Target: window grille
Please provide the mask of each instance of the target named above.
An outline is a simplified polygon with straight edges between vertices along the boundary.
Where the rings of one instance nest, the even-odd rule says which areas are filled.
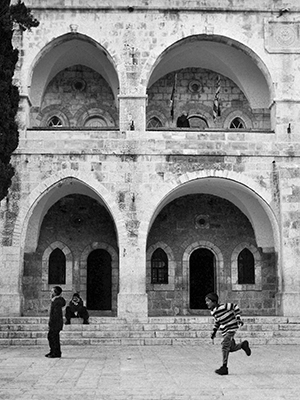
[[[245,129],[245,125],[242,119],[238,117],[234,118],[230,124],[230,129]]]
[[[163,250],[159,248],[159,249],[155,250],[152,256],[151,261],[151,283],[154,284],[168,284],[168,258],[166,254]]]
[[[62,127],[63,125],[62,120],[60,118],[56,116],[52,116],[49,120],[47,124],[48,127]]]
[[[149,121],[147,125],[147,129],[152,128],[157,128],[162,127],[162,124],[160,120],[156,117],[152,117]]]

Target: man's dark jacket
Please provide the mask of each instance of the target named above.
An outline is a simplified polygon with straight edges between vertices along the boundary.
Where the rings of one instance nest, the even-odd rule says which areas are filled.
[[[49,321],[49,328],[52,330],[61,331],[63,328],[63,317],[62,308],[65,306],[66,302],[64,298],[60,296],[56,296],[56,297],[52,299],[51,304],[50,314]]]

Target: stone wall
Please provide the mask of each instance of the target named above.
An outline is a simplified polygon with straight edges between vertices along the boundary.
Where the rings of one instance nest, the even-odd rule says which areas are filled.
[[[222,269],[216,271],[214,290],[220,294],[220,301],[238,302],[247,315],[263,314],[268,315],[275,314],[275,295],[277,291],[277,274],[274,253],[265,255],[257,247],[253,230],[249,221],[237,208],[227,201],[214,196],[206,195],[188,195],[169,203],[160,213],[156,219],[149,234],[147,246],[155,248],[157,243],[163,243],[175,257],[170,268],[175,270],[174,288],[170,290],[164,290],[164,285],[151,284],[151,261],[147,265],[148,288],[149,302],[149,315],[172,315],[176,314],[185,315],[193,312],[183,300],[185,292],[189,290],[189,275],[183,266],[183,255],[187,248],[195,242],[200,243],[213,243],[222,254],[223,262]],[[253,246],[260,252],[262,281],[259,290],[250,290],[246,288],[239,290],[233,290],[234,280],[232,276],[232,254],[234,250],[241,242],[245,246]],[[197,225],[196,220],[199,214],[204,221],[202,225]],[[193,313],[199,314],[199,309]],[[151,253],[147,257],[151,259]],[[202,293],[203,297],[208,293]]]
[[[229,129],[231,123],[234,118],[239,117],[243,120],[245,129],[249,129],[270,130],[270,113],[268,109],[262,109],[252,110],[251,107],[244,94],[235,83],[226,77],[209,70],[204,70],[200,68],[186,68],[167,75],[155,82],[147,91],[148,99],[146,113],[147,111],[147,124],[152,116],[159,119],[162,127],[172,127],[176,126],[176,121],[183,111],[187,112],[191,119],[190,124],[191,128],[199,129],[199,125],[194,121],[193,117],[199,117],[204,119],[206,124],[200,124],[201,130],[208,128],[220,128]],[[219,102],[221,116],[214,122],[212,118],[212,106],[217,88],[217,83],[218,77],[220,81]],[[170,100],[174,84],[176,87],[174,102],[174,116],[173,121],[170,115]]]
[[[40,22],[39,27],[31,32],[16,32],[15,42],[21,53],[14,79],[22,92],[18,119],[20,126],[20,144],[12,159],[16,172],[9,196],[1,202],[0,221],[0,315],[18,315],[25,311],[42,311],[48,294],[43,289],[46,266],[44,255],[56,245],[65,253],[72,279],[65,291],[84,290],[87,255],[95,248],[104,247],[111,254],[115,279],[113,309],[121,316],[128,318],[144,318],[148,315],[188,313],[189,291],[188,285],[189,256],[198,248],[208,248],[216,256],[217,288],[222,298],[240,302],[249,313],[298,315],[300,307],[299,224],[300,185],[299,181],[300,133],[298,89],[300,85],[298,62],[300,44],[298,36],[300,11],[298,1],[231,1],[214,0],[206,2],[178,0],[126,3],[122,0],[99,2],[95,0],[27,0],[27,4]],[[82,195],[100,204],[111,219],[103,230],[100,223],[84,233],[84,238],[69,240],[65,226],[51,234],[50,224],[46,230],[47,213],[68,195]],[[219,222],[205,230],[190,228],[194,205],[203,196],[216,196],[226,211],[234,209],[229,222],[240,232],[233,237],[230,229],[222,235],[216,225],[224,226],[226,218],[220,214]],[[241,288],[236,283],[236,255],[245,242],[252,248],[260,271],[258,288]],[[159,244],[170,257],[171,274],[168,290],[155,290],[149,282],[149,262],[152,253]],[[175,129],[176,116],[186,107],[189,114],[207,119],[208,128]],[[182,221],[171,215],[170,225],[164,226],[161,216],[179,202],[191,195],[190,210],[181,206]],[[222,79],[220,98],[223,113],[215,122],[212,113],[215,79],[218,74]],[[247,129],[228,130],[235,111],[242,112]],[[178,72],[174,122],[171,118],[169,100],[176,70]],[[52,128],[45,127],[52,112],[58,113],[67,126]],[[70,84],[70,79],[81,74],[88,80],[87,92],[80,91],[80,86]],[[108,127],[83,127],[89,117],[102,117]],[[154,116],[163,122],[161,129],[146,130],[147,122]],[[246,217],[249,223],[245,233],[241,227]],[[204,214],[218,215],[207,207]],[[229,245],[224,238],[227,234],[232,239]],[[129,130],[132,120],[135,130]]]
[[[93,118],[102,119],[104,127],[111,126],[118,127],[118,119],[117,112],[112,92],[108,84],[102,76],[89,68],[79,65],[77,65],[66,69],[56,75],[47,86],[42,102],[41,107],[32,107],[31,112],[32,116],[37,113],[36,120],[31,122],[33,126],[47,127],[51,117],[58,116],[61,120],[63,127],[83,127]]]

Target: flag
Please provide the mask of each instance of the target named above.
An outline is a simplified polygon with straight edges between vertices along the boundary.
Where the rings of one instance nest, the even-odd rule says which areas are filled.
[[[170,104],[171,110],[170,112],[172,120],[173,122],[174,118],[174,109],[175,97],[177,82],[177,71],[174,75],[174,80],[173,87],[170,100]]]
[[[220,116],[221,116],[220,104],[219,102],[220,84],[220,77],[219,74],[216,80],[216,91],[213,103],[213,120],[216,121],[216,118]]]

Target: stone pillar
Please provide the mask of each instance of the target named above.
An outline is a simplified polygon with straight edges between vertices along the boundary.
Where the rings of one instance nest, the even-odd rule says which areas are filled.
[[[286,177],[280,181],[282,197],[281,206],[282,224],[281,232],[282,236],[281,259],[283,283],[282,287],[281,302],[282,311],[284,316],[299,316],[300,302],[299,290],[300,284],[300,271],[299,267],[300,259],[299,249],[300,243],[300,231],[299,222],[300,216],[299,205],[300,201],[299,182],[299,171],[298,164],[291,165],[287,160],[285,165],[281,163],[281,174]]]
[[[29,97],[27,94],[21,93],[20,95],[19,110],[17,116],[17,117],[19,128],[20,137],[22,137],[22,133],[23,135],[26,130],[25,128],[30,126],[29,114],[30,116],[30,108],[32,105]]]
[[[146,127],[146,104],[147,96],[141,95],[130,94],[128,95],[118,95],[119,103],[120,126],[120,130],[123,131],[132,130],[145,131]]]
[[[20,251],[19,247],[7,246],[0,247],[1,248],[0,257],[1,255],[0,271],[1,280],[0,291],[0,316],[20,316],[21,312],[21,308],[22,300],[20,290],[20,283],[21,279],[20,272]]]
[[[299,114],[300,102],[299,100],[275,100],[271,107],[272,129],[276,128],[276,135],[277,139],[285,142],[288,141],[292,142],[296,140],[298,142],[298,134],[300,130]]]
[[[139,247],[134,245],[128,241],[128,243],[124,246],[120,246],[120,256],[119,273],[120,287],[118,297],[118,317],[130,320],[136,319],[141,320],[145,320],[148,315],[148,300],[146,292],[146,257],[144,247],[142,252],[141,247]]]
[[[0,203],[1,216],[0,219],[0,316],[20,316],[22,308],[22,293],[21,289],[22,273],[21,251],[19,242],[14,244],[12,234],[19,208],[18,199],[18,193],[16,193],[14,201],[13,196],[4,198]]]

